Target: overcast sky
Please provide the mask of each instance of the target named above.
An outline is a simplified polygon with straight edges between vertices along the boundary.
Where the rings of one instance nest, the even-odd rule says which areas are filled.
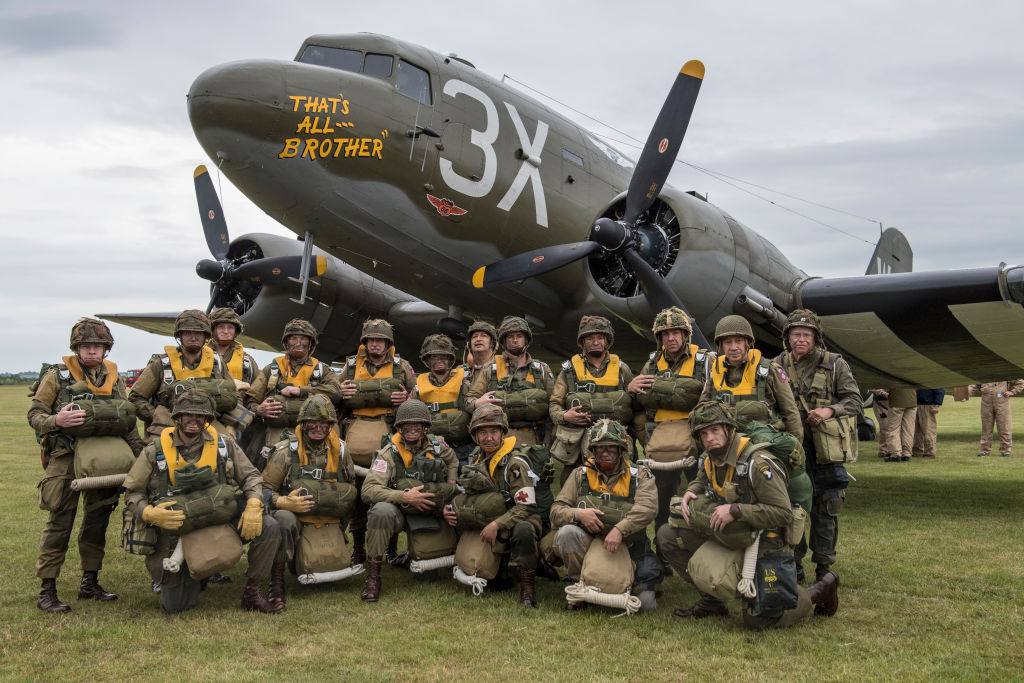
[[[1024,51],[1020,39],[1024,7],[1019,1],[789,2],[453,2],[115,2],[0,1],[0,6],[0,78],[6,95],[0,113],[0,223],[4,240],[0,371],[25,371],[67,353],[68,329],[81,314],[206,308],[208,285],[194,274],[194,264],[207,255],[195,204],[192,169],[208,160],[191,133],[184,98],[193,79],[209,66],[244,58],[293,58],[303,39],[313,33],[377,32],[463,56],[496,77],[506,74],[636,138],[644,139],[682,62],[699,57],[708,68],[680,160],[901,228],[915,251],[915,271],[1024,262]],[[755,189],[779,204],[858,236],[845,236],[678,163],[669,183],[709,194],[710,200],[773,241],[796,265],[813,275],[863,274],[879,225]],[[223,180],[223,204],[232,236],[254,231],[288,234]],[[113,359],[123,368],[138,367],[167,340],[116,325]]]

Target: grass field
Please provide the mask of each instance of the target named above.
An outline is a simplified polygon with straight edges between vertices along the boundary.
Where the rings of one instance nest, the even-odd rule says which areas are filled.
[[[290,576],[287,613],[273,618],[239,611],[244,563],[229,572],[235,583],[209,587],[196,610],[175,617],[162,616],[140,559],[119,550],[120,508],[112,518],[102,584],[121,598],[106,604],[75,599],[80,573],[75,540],[58,583],[60,596],[74,608],[68,615],[45,615],[38,610],[34,560],[46,514],[37,508],[34,488],[40,476],[38,449],[24,416],[29,402],[24,387],[0,387],[0,514],[2,518],[0,592],[0,677],[4,680],[72,679],[365,680],[539,680],[676,679],[688,676],[729,680],[1007,680],[1024,678],[1024,430],[1017,430],[1018,450],[1013,458],[977,458],[978,400],[942,407],[937,460],[881,463],[874,443],[861,444],[861,460],[848,469],[858,480],[850,486],[839,540],[840,610],[833,619],[814,617],[788,630],[753,634],[742,628],[736,602],[733,617],[684,624],[670,615],[673,607],[692,604],[697,593],[676,576],[667,580],[656,612],[613,620],[612,612],[594,608],[580,614],[562,613],[564,585],[538,580],[539,609],[519,608],[514,590],[474,598],[468,589],[447,578],[433,584],[413,582],[406,573],[385,567],[382,601],[366,605],[358,599],[363,577],[329,587],[303,588]],[[1024,400],[1014,402],[1017,424],[1024,428]]]

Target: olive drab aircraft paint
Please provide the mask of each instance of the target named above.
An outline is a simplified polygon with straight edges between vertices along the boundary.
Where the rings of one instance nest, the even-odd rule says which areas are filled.
[[[356,349],[359,331],[353,321],[376,315],[394,322],[399,347],[414,348],[424,336],[439,332],[461,339],[470,320],[526,315],[536,335],[530,353],[556,362],[574,353],[575,328],[582,315],[614,315],[622,322],[616,350],[627,359],[639,360],[651,349],[650,323],[658,309],[674,304],[693,316],[695,344],[725,315],[738,314],[750,320],[759,348],[779,350],[782,325],[789,311],[806,306],[819,312],[830,349],[845,355],[862,386],[951,386],[1024,374],[1024,267],[1010,266],[913,273],[910,245],[897,229],[885,230],[865,276],[816,279],[793,265],[773,244],[697,194],[664,184],[681,146],[706,70],[700,61],[688,61],[669,83],[673,65],[664,65],[668,95],[636,165],[569,119],[507,84],[480,72],[468,61],[378,34],[311,35],[293,60],[249,59],[212,67],[197,77],[188,93],[188,112],[196,137],[216,167],[255,204],[301,238],[297,241],[259,233],[230,239],[206,168],[196,169],[197,198],[212,259],[201,261],[196,272],[212,282],[210,306],[232,306],[246,325],[245,345],[273,349],[283,323],[295,317],[308,318],[321,334],[318,356],[331,361]],[[107,314],[106,319],[166,334],[173,314]]]

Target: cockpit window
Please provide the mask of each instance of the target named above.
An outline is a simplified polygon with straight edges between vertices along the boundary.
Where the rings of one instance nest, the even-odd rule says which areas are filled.
[[[367,53],[364,60],[363,71],[365,75],[382,78],[390,78],[392,71],[394,58],[390,55]]]
[[[396,88],[398,92],[417,100],[427,105],[431,104],[432,100],[431,95],[429,74],[425,70],[411,64],[399,58],[396,82]]]
[[[323,66],[358,73],[362,62],[362,51],[312,45],[306,46],[298,60],[300,62]]]

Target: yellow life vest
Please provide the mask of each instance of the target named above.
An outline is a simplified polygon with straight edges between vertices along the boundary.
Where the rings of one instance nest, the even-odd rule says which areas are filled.
[[[369,380],[379,380],[394,379],[395,362],[387,362],[371,375],[368,365],[368,355],[364,344],[359,346],[355,362],[353,381],[357,383]],[[393,413],[393,406],[376,406],[353,409],[352,414],[357,416],[375,418]],[[395,348],[391,345],[385,355],[394,358]]]
[[[614,354],[609,354],[609,360],[604,375],[599,378],[591,374],[585,364],[581,354],[576,354],[571,359],[576,378],[578,384],[593,382],[595,385],[603,387],[618,387],[619,383],[619,367],[620,363],[618,355]]]
[[[691,344],[689,354],[676,373],[677,377],[684,378],[693,378],[696,362],[696,356],[699,350],[698,346]],[[670,420],[679,420],[688,418],[689,410],[676,410],[661,408],[655,412],[654,418],[654,422],[662,422]],[[656,366],[659,373],[665,373],[670,369],[664,353],[659,356]]]
[[[717,494],[721,497],[725,498],[725,490],[732,481],[736,472],[736,468],[731,465],[725,465],[726,470],[723,482],[719,484],[717,478],[717,468],[712,457],[708,456],[704,458],[704,470],[709,482]],[[743,452],[749,442],[749,438],[740,435],[736,452],[739,454]]]
[[[414,455],[405,444],[400,433],[396,432],[391,439],[392,444],[400,456],[405,468],[411,467],[413,461]],[[432,461],[435,457],[428,448],[422,455]]]
[[[303,363],[295,374],[291,374],[291,366],[288,356],[278,356],[274,361],[279,370],[280,382],[300,387],[304,386],[308,386],[313,372],[319,363],[317,359],[313,357],[309,357],[309,363]]]
[[[427,404],[431,413],[444,412],[461,409],[459,400],[466,371],[461,367],[451,373],[448,380],[442,386],[435,386],[430,379],[431,373],[424,373],[419,375],[416,380],[420,400]]]
[[[203,346],[199,363],[195,369],[189,369],[184,366],[183,355],[177,347],[165,346],[164,349],[170,364],[170,368],[175,380],[194,379],[207,379],[213,376],[216,353],[208,346]]]
[[[631,491],[631,486],[633,482],[633,478],[628,467],[624,473],[620,476],[613,487],[609,488],[601,479],[599,475],[599,469],[592,457],[587,461],[585,469],[590,490],[599,494],[607,494],[624,499],[632,500]]]
[[[97,395],[109,396],[113,394],[113,390],[119,375],[115,364],[111,361],[104,359],[102,362],[106,372],[106,376],[102,385],[98,386],[93,384],[81,366],[79,359],[77,355],[70,355],[62,358],[72,377],[77,381],[85,381],[87,386],[92,394]]]
[[[160,436],[161,446],[167,463],[169,480],[172,486],[175,482],[175,470],[189,463],[179,456],[173,444],[172,435],[175,427],[168,427],[162,431]],[[212,438],[204,442],[200,460],[195,464],[198,468],[209,466],[212,472],[217,470],[217,446],[218,440],[216,431],[208,426],[205,432]]]
[[[616,420],[623,424],[629,424],[633,416],[632,400],[625,387],[620,385],[620,358],[615,354],[609,354],[609,358],[603,377],[594,376],[584,362],[582,354],[577,354],[563,364],[563,369],[567,372],[571,369],[573,373],[572,380],[567,386],[568,390],[564,405],[568,408],[578,404],[586,412],[590,413],[593,419],[607,418]]]
[[[497,382],[501,382],[507,379],[509,375],[508,368],[504,355],[498,355],[494,361],[495,366],[494,375]],[[527,375],[524,380],[533,385],[537,385],[532,370],[532,363],[527,366],[529,368]]]

